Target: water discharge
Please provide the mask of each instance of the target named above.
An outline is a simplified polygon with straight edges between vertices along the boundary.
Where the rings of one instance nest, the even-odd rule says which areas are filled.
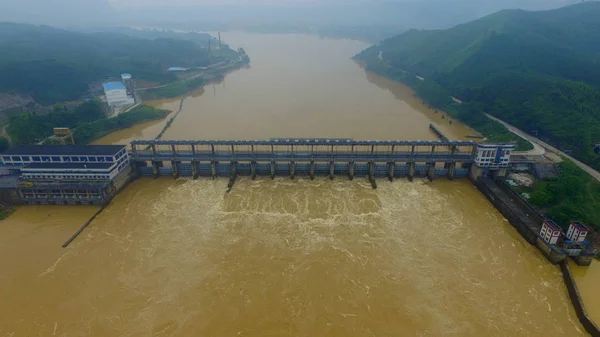
[[[65,250],[59,246],[96,209],[75,207],[24,207],[0,225],[0,300],[0,336],[40,335],[45,336],[511,336],[585,336],[570,304],[558,268],[551,266],[536,249],[528,245],[468,181],[379,181],[375,191],[366,180],[333,179],[239,179],[230,193],[225,193],[226,180],[141,179],[129,185],[74,243]],[[367,46],[357,41],[319,39],[311,36],[229,33],[222,36],[234,47],[244,47],[252,58],[252,67],[229,74],[223,82],[207,86],[194,97],[186,98],[182,112],[165,135],[165,139],[233,138],[244,139],[296,136],[350,137],[360,139],[435,139],[426,126],[433,120],[455,139],[474,132],[426,108],[406,87],[366,73],[348,58]],[[123,143],[132,138],[152,138],[163,122],[153,122],[105,137],[99,143]],[[174,110],[180,102],[175,100],[155,103]]]

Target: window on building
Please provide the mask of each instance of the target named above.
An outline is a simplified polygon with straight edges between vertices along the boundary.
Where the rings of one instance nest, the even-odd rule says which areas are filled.
[[[82,156],[80,158],[81,163],[82,162],[86,162],[88,161],[88,157]]]
[[[33,156],[32,159],[32,161],[36,162],[40,162],[41,160],[42,159],[38,156]]]
[[[71,161],[75,162],[79,162],[79,157],[75,156],[72,156],[71,159]]]
[[[20,157],[18,156],[13,156],[11,157],[12,161],[21,161]]]
[[[29,156],[22,156],[22,161],[31,161]]]
[[[54,162],[61,162],[61,157],[59,156],[52,156],[51,159]]]
[[[89,161],[92,162],[96,162],[96,157],[89,157]]]
[[[3,161],[11,161],[10,157],[8,156],[4,156],[2,157]]]
[[[104,157],[97,157],[98,162],[104,162],[105,161]]]
[[[105,157],[105,161],[113,163],[111,162],[113,162],[113,158],[111,157]]]

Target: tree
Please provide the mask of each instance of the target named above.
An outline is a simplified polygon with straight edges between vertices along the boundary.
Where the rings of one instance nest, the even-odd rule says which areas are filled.
[[[4,137],[0,136],[0,152],[3,152],[10,147],[10,144],[8,140]]]

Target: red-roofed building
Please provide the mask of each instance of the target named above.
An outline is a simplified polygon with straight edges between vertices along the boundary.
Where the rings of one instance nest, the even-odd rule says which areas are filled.
[[[546,242],[550,244],[557,244],[559,240],[562,230],[557,224],[550,220],[544,220],[540,233],[541,238]]]
[[[566,233],[567,238],[574,242],[584,242],[589,231],[587,227],[582,224],[578,222],[571,222],[568,229],[567,234]]]

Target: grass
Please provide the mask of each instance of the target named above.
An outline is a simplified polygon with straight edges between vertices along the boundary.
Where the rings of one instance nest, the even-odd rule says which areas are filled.
[[[574,221],[579,221],[599,231],[600,227],[600,183],[570,161],[566,160],[558,164],[562,171],[556,179],[539,180],[529,189],[523,188],[524,192],[530,193],[531,197],[530,202],[546,215],[554,220],[565,230],[568,226],[569,222]]]

